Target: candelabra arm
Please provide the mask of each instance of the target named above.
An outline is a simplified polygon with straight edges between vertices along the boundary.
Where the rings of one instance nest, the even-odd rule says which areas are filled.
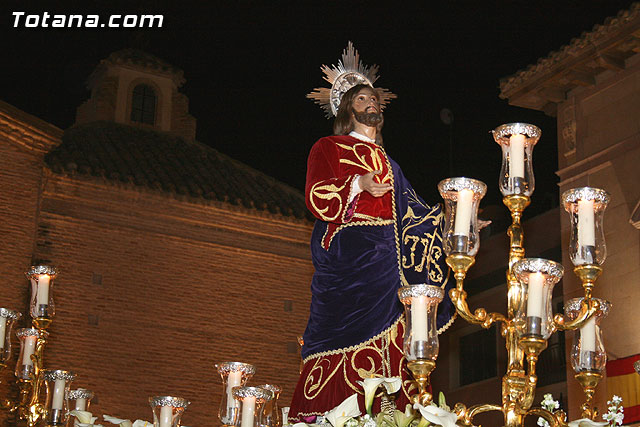
[[[551,412],[546,410],[542,408],[533,408],[527,411],[527,416],[531,415],[541,417],[545,419],[549,423],[550,427],[567,427],[568,425],[566,421],[566,414],[562,411]]]
[[[473,427],[473,418],[478,414],[485,412],[495,411],[502,412],[502,407],[498,405],[490,404],[481,404],[472,406],[468,408],[462,403],[457,403],[454,407],[454,412],[458,417],[459,423],[464,426],[468,426]]]
[[[560,314],[555,314],[553,322],[553,328],[559,330],[574,330],[580,328],[599,310],[602,307],[597,299],[588,298],[582,301],[580,310],[574,320],[567,320],[567,317]]]
[[[467,303],[467,294],[463,287],[464,279],[469,268],[474,264],[475,260],[472,256],[461,254],[453,254],[446,257],[446,262],[453,271],[456,279],[456,288],[450,289],[450,297],[459,315],[469,323],[480,324],[484,328],[488,328],[494,323],[498,321],[506,321],[505,317],[501,314],[497,313],[489,313],[483,308],[476,309],[474,313],[471,312]]]

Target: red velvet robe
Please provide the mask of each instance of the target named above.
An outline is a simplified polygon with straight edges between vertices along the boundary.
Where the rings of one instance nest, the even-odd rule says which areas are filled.
[[[382,172],[373,178],[380,183],[390,183],[392,179],[386,155],[383,149],[374,143],[363,141],[350,136],[331,136],[320,139],[312,148],[308,159],[306,183],[306,205],[319,220],[328,222],[329,226],[323,240],[323,246],[327,249],[333,237],[340,226],[352,222],[389,222],[393,219],[392,206],[392,196],[391,191],[381,197],[375,197],[366,192],[361,192],[350,204],[348,200],[356,175],[362,175],[378,170]]]

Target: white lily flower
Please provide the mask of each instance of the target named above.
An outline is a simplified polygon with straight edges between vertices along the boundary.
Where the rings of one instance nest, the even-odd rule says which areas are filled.
[[[407,404],[404,412],[397,410],[394,411],[394,420],[397,427],[408,427],[411,422],[415,419],[415,413],[413,412],[411,404]]]
[[[580,419],[569,422],[568,425],[570,427],[590,427],[607,426],[610,424],[607,422],[599,422],[586,418],[582,418],[584,419]]]
[[[303,422],[298,422],[300,423],[296,423],[291,426],[292,427],[309,427],[309,425]]]
[[[354,393],[353,395],[344,400],[340,405],[325,414],[326,421],[329,421],[333,427],[343,427],[346,421],[352,418],[360,416],[361,412],[359,408],[357,399],[358,395]]]
[[[130,420],[126,419],[121,419],[107,415],[103,415],[104,420],[120,426],[121,427],[132,427],[132,423]]]
[[[134,423],[133,421],[132,427],[152,427],[155,425],[151,422],[150,422],[138,419]]]
[[[377,378],[365,378],[363,382],[358,380],[357,383],[363,387],[365,398],[365,405],[367,413],[371,416],[371,410],[376,391],[381,384],[384,386],[388,394],[396,393],[400,388],[402,383],[401,378],[397,377],[386,378],[384,377],[379,377]]]
[[[423,418],[432,423],[444,427],[457,427],[456,422],[458,419],[457,415],[454,413],[441,408],[432,403],[426,406],[421,405],[418,403],[414,403],[414,408],[419,410]]]
[[[74,416],[79,424],[87,424],[92,425],[97,419],[97,417],[93,417],[91,412],[86,411],[74,410],[70,412],[70,415]]]

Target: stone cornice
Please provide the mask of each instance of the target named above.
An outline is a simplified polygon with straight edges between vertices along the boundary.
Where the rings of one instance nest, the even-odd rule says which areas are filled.
[[[22,111],[5,102],[0,101],[0,139],[5,139],[9,141],[24,150],[36,153],[46,153],[59,144],[63,135],[63,131],[55,126]]]
[[[500,97],[508,100],[510,104],[552,113],[556,104],[565,100],[566,92],[580,86],[590,86],[595,84],[597,75],[607,70],[619,71],[625,69],[625,60],[640,51],[640,2],[635,2],[628,10],[620,11],[616,17],[607,18],[603,25],[596,25],[592,31],[583,33],[581,37],[573,39],[569,44],[541,59],[536,64],[500,80]]]

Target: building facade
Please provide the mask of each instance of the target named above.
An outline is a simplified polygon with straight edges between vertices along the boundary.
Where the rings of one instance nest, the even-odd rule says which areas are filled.
[[[623,11],[556,51],[529,67],[501,81],[501,96],[513,105],[543,111],[557,117],[560,194],[571,188],[586,186],[602,188],[610,193],[611,201],[605,213],[604,222],[607,255],[603,273],[596,283],[594,295],[612,302],[612,309],[602,326],[608,358],[607,375],[601,382],[596,395],[597,406],[604,410],[613,394],[622,395],[625,408],[625,424],[640,421],[640,378],[633,370],[632,363],[640,357],[640,332],[636,326],[634,313],[640,296],[640,238],[638,205],[640,201],[640,80],[640,3],[634,3],[630,9]],[[572,272],[573,266],[569,258],[569,217],[564,213],[561,218],[565,300],[583,295],[581,284]],[[568,362],[568,408],[571,419],[579,418],[579,407],[585,397]]]
[[[102,61],[90,79],[91,98],[78,109],[76,125],[63,131],[5,103],[0,103],[0,249],[0,271],[4,289],[1,305],[24,313],[18,327],[31,326],[28,311],[29,288],[23,272],[33,263],[51,263],[61,269],[54,286],[56,312],[45,351],[45,367],[72,370],[78,375],[71,388],[88,388],[97,393],[91,411],[134,420],[152,418],[148,397],[158,395],[176,395],[192,401],[182,420],[185,425],[215,425],[222,389],[215,363],[234,360],[255,364],[257,371],[250,384],[274,383],[282,387],[281,403],[289,403],[297,379],[300,360],[297,338],[305,329],[310,299],[309,285],[313,270],[308,247],[312,224],[306,213],[303,194],[195,140],[195,119],[188,114],[187,98],[177,90],[184,81],[181,71],[142,51],[123,50]],[[12,365],[2,373],[4,381],[12,381]]]

